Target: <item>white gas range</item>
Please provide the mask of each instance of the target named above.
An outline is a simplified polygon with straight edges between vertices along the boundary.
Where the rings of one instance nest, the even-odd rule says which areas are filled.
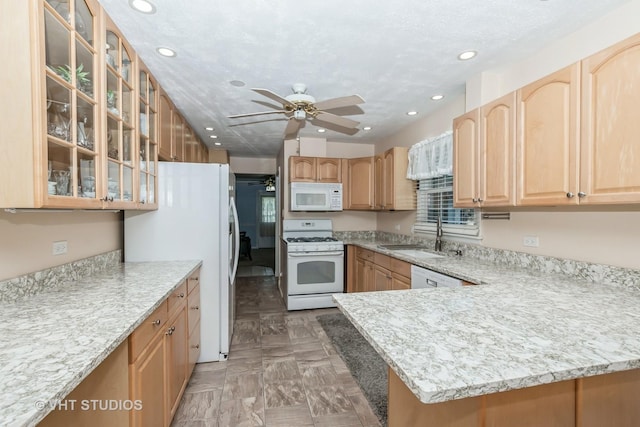
[[[289,219],[283,221],[283,239],[286,243],[287,251],[287,257],[286,278],[284,282],[284,293],[288,310],[294,310],[335,307],[331,294],[344,292],[344,243],[332,236],[332,221],[327,219],[316,219],[294,220]]]

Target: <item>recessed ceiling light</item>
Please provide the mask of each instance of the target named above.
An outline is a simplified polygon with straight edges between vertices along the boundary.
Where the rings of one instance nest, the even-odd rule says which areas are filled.
[[[245,86],[245,82],[238,80],[233,80],[229,82],[232,86],[238,87],[242,87]]]
[[[458,57],[459,60],[468,60],[476,56],[478,52],[474,51],[466,51],[459,54]]]
[[[129,0],[129,5],[134,9],[140,12],[147,14],[152,14],[156,12],[156,8],[153,4],[146,0]]]
[[[444,98],[444,95],[439,94],[437,95],[433,95],[431,98],[431,100],[438,101],[436,100],[440,100]]]
[[[209,131],[213,131],[214,129],[214,127],[205,127],[205,130]]]
[[[175,51],[169,48],[165,47],[160,47],[156,49],[158,53],[166,57],[174,57],[177,55]]]
[[[321,128],[317,130],[317,132],[322,133],[326,132],[326,129]]]
[[[219,138],[216,136],[218,135],[210,135],[210,138],[215,139]]]
[[[363,130],[367,131],[372,129],[372,127],[370,126],[366,126],[362,128],[364,129]]]
[[[407,115],[412,116],[419,114],[416,112],[418,111],[410,111],[406,113]]]
[[[219,146],[223,145],[222,144],[221,142],[215,142],[214,145]]]

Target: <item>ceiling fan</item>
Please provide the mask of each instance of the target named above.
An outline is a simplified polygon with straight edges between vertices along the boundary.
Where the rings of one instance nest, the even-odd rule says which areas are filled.
[[[281,104],[283,108],[279,110],[233,115],[227,117],[230,118],[238,118],[269,114],[280,113],[285,114],[289,120],[284,132],[285,137],[290,137],[295,136],[299,129],[305,125],[307,119],[313,120],[314,119],[337,127],[331,129],[343,133],[351,133],[360,123],[356,121],[325,111],[360,104],[365,102],[363,98],[358,95],[353,95],[329,99],[317,102],[313,96],[307,94],[307,88],[305,84],[297,83],[292,86],[293,94],[283,97],[267,89],[256,88],[252,88],[252,90]]]

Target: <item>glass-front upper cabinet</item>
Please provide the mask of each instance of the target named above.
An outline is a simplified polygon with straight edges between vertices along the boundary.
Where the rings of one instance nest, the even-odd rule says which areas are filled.
[[[47,0],[43,3],[44,25],[44,50],[45,82],[43,95],[46,112],[44,116],[46,136],[46,145],[43,177],[46,181],[44,203],[48,206],[100,206],[96,189],[100,181],[100,148],[96,141],[96,130],[100,128],[99,111],[96,95],[98,72],[98,49],[96,45],[98,5],[92,0]]]
[[[133,60],[134,52],[118,31],[113,23],[107,18],[107,24],[105,38],[104,54],[106,71],[105,92],[104,92],[106,107],[105,112],[106,132],[104,136],[106,144],[106,190],[104,199],[110,206],[126,208],[135,204],[134,194],[135,166],[135,160],[134,155],[136,150],[134,114],[135,96],[134,81],[135,77]]]
[[[157,177],[158,139],[158,92],[156,82],[141,62],[138,62],[139,66],[138,86],[139,92],[139,114],[138,118],[139,128],[139,175],[138,184],[140,208],[153,209],[157,207],[156,195]]]

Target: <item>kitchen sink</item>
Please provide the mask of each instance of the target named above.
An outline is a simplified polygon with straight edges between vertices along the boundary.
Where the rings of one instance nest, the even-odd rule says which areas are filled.
[[[427,259],[442,258],[445,256],[417,249],[401,249],[399,250],[394,250],[393,252],[418,259]]]
[[[389,250],[401,255],[409,256],[418,259],[422,259],[443,258],[444,256],[427,251],[430,249],[420,245],[412,244],[390,244],[388,245],[378,245],[378,248],[383,249]]]

